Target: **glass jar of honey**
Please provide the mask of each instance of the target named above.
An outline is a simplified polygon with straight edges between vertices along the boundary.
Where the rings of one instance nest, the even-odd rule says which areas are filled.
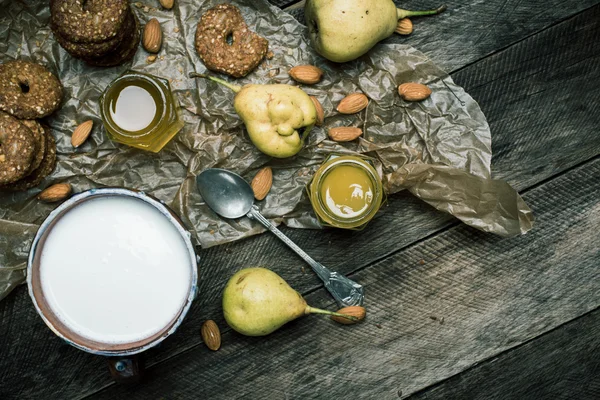
[[[136,71],[127,71],[111,83],[100,98],[100,110],[104,126],[111,140],[134,147],[154,152],[158,152],[180,131],[184,124],[178,102],[172,93],[168,80]]]
[[[355,156],[342,156],[332,155],[317,171],[308,186],[309,197],[315,212],[320,221],[324,225],[348,229],[362,229],[375,215],[384,201],[385,197],[382,182],[377,172],[368,160]]]

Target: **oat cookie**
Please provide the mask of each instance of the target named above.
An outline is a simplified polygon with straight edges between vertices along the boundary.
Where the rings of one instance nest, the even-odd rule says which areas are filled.
[[[27,61],[15,60],[0,65],[0,109],[20,119],[32,119],[41,118],[52,113],[60,106],[63,92],[62,86],[58,78],[42,65]]]
[[[61,35],[57,28],[52,24],[52,30],[55,38],[62,47],[72,56],[78,58],[100,57],[113,51],[125,40],[133,35],[133,29],[135,26],[133,13],[129,12],[127,15],[122,28],[115,37],[104,42],[96,43],[78,43],[69,41],[68,39]]]
[[[16,181],[23,177],[28,173],[34,157],[35,147],[35,141],[33,135],[29,129],[12,116],[0,111],[0,185],[11,183]]]
[[[37,121],[33,120],[21,120],[20,122],[24,125],[29,128],[33,135],[35,142],[35,146],[34,157],[31,165],[28,172],[31,172],[39,167],[45,155],[46,139],[43,127]]]
[[[137,51],[141,35],[140,30],[140,25],[137,17],[133,14],[133,18],[135,25],[132,33],[129,38],[125,37],[123,41],[119,46],[119,47],[109,54],[102,57],[92,58],[85,58],[84,61],[90,65],[102,67],[109,67],[119,65],[133,58]]]
[[[39,167],[32,172],[32,173],[16,182],[0,187],[1,190],[18,191],[26,190],[39,185],[43,179],[50,175],[55,168],[56,164],[56,144],[48,126],[43,126],[46,140],[46,152],[43,160]]]
[[[100,43],[112,39],[117,36],[124,22],[129,11],[129,2],[125,0],[52,0],[50,4],[51,18],[51,23],[62,37],[71,42],[80,43]]]
[[[246,24],[238,7],[228,4],[220,4],[210,9],[202,15],[197,27],[195,38],[195,47],[200,57],[208,69],[228,74],[234,77],[243,77],[256,68],[268,51],[268,41],[250,30]],[[227,42],[231,39],[231,45]]]

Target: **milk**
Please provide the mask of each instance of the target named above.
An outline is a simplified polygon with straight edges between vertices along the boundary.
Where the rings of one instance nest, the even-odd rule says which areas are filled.
[[[123,196],[109,197],[86,200],[62,216],[50,231],[41,253],[40,276],[42,291],[52,312],[69,328],[85,338],[108,344],[125,344],[145,339],[155,334],[170,324],[180,313],[189,295],[193,266],[186,245],[175,226],[154,207],[138,199]]]

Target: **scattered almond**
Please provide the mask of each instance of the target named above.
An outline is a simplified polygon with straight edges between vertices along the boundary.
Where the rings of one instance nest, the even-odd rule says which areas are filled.
[[[354,114],[359,112],[366,108],[368,104],[369,100],[367,96],[361,93],[352,93],[341,100],[337,107],[337,111],[343,114]]]
[[[60,201],[66,198],[71,194],[72,190],[71,185],[67,183],[61,183],[55,184],[50,186],[41,192],[40,192],[38,196],[38,200],[45,202],[55,202]]]
[[[73,133],[71,138],[71,142],[72,146],[76,148],[83,144],[87,139],[92,131],[93,125],[93,120],[87,120],[76,127]]]
[[[316,110],[317,118],[316,124],[317,126],[321,126],[323,124],[324,120],[324,111],[321,104],[320,103],[317,98],[313,96],[309,96],[314,105]]]
[[[264,199],[270,190],[272,185],[272,169],[269,167],[264,167],[256,174],[251,183],[252,188],[254,193],[254,197],[259,201]]]
[[[310,65],[303,65],[294,67],[287,72],[295,81],[306,84],[315,84],[319,82],[322,78],[323,72],[320,68]]]
[[[172,8],[174,4],[174,0],[159,0],[160,3],[162,7],[163,7],[166,9],[170,9]]]
[[[152,55],[148,56],[146,60],[147,64],[151,64],[155,62],[157,58],[157,55]]]
[[[366,315],[366,309],[361,306],[349,306],[341,309],[336,312],[339,314],[347,315],[354,318],[347,318],[340,316],[336,316],[332,315],[331,319],[338,323],[347,325],[350,324],[354,324],[364,319]]]
[[[400,20],[399,20],[396,27],[395,32],[401,35],[408,35],[412,33],[413,31],[413,25],[412,21],[408,18],[404,18]]]
[[[338,127],[334,128],[330,128],[328,132],[329,137],[333,140],[339,142],[346,142],[351,141],[357,138],[362,134],[362,129],[355,127]]]
[[[430,88],[425,85],[417,83],[403,83],[398,88],[398,93],[404,100],[409,101],[422,101],[430,96],[432,92]]]
[[[145,26],[144,28],[142,44],[147,51],[151,53],[158,53],[162,45],[162,33],[160,24],[156,18],[152,18]]]
[[[212,320],[207,320],[202,324],[201,329],[201,335],[204,342],[207,347],[211,350],[215,351],[219,349],[221,345],[221,336],[220,331],[216,323]]]

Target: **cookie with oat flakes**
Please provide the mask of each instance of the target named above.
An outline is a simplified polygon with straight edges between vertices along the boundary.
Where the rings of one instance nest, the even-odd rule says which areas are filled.
[[[198,54],[208,69],[230,75],[237,78],[245,76],[257,67],[268,52],[268,41],[250,30],[244,20],[238,7],[228,4],[220,4],[210,9],[203,14],[197,26],[195,38],[195,47]]]
[[[62,85],[57,77],[45,67],[39,64],[22,60],[13,60],[0,65],[0,109],[20,119],[32,119],[41,118],[54,112],[60,105],[63,93]]]
[[[26,126],[22,124],[15,118],[5,113],[0,111],[0,185],[7,184],[17,181],[28,174],[34,157],[35,149],[35,140],[32,133]]]

